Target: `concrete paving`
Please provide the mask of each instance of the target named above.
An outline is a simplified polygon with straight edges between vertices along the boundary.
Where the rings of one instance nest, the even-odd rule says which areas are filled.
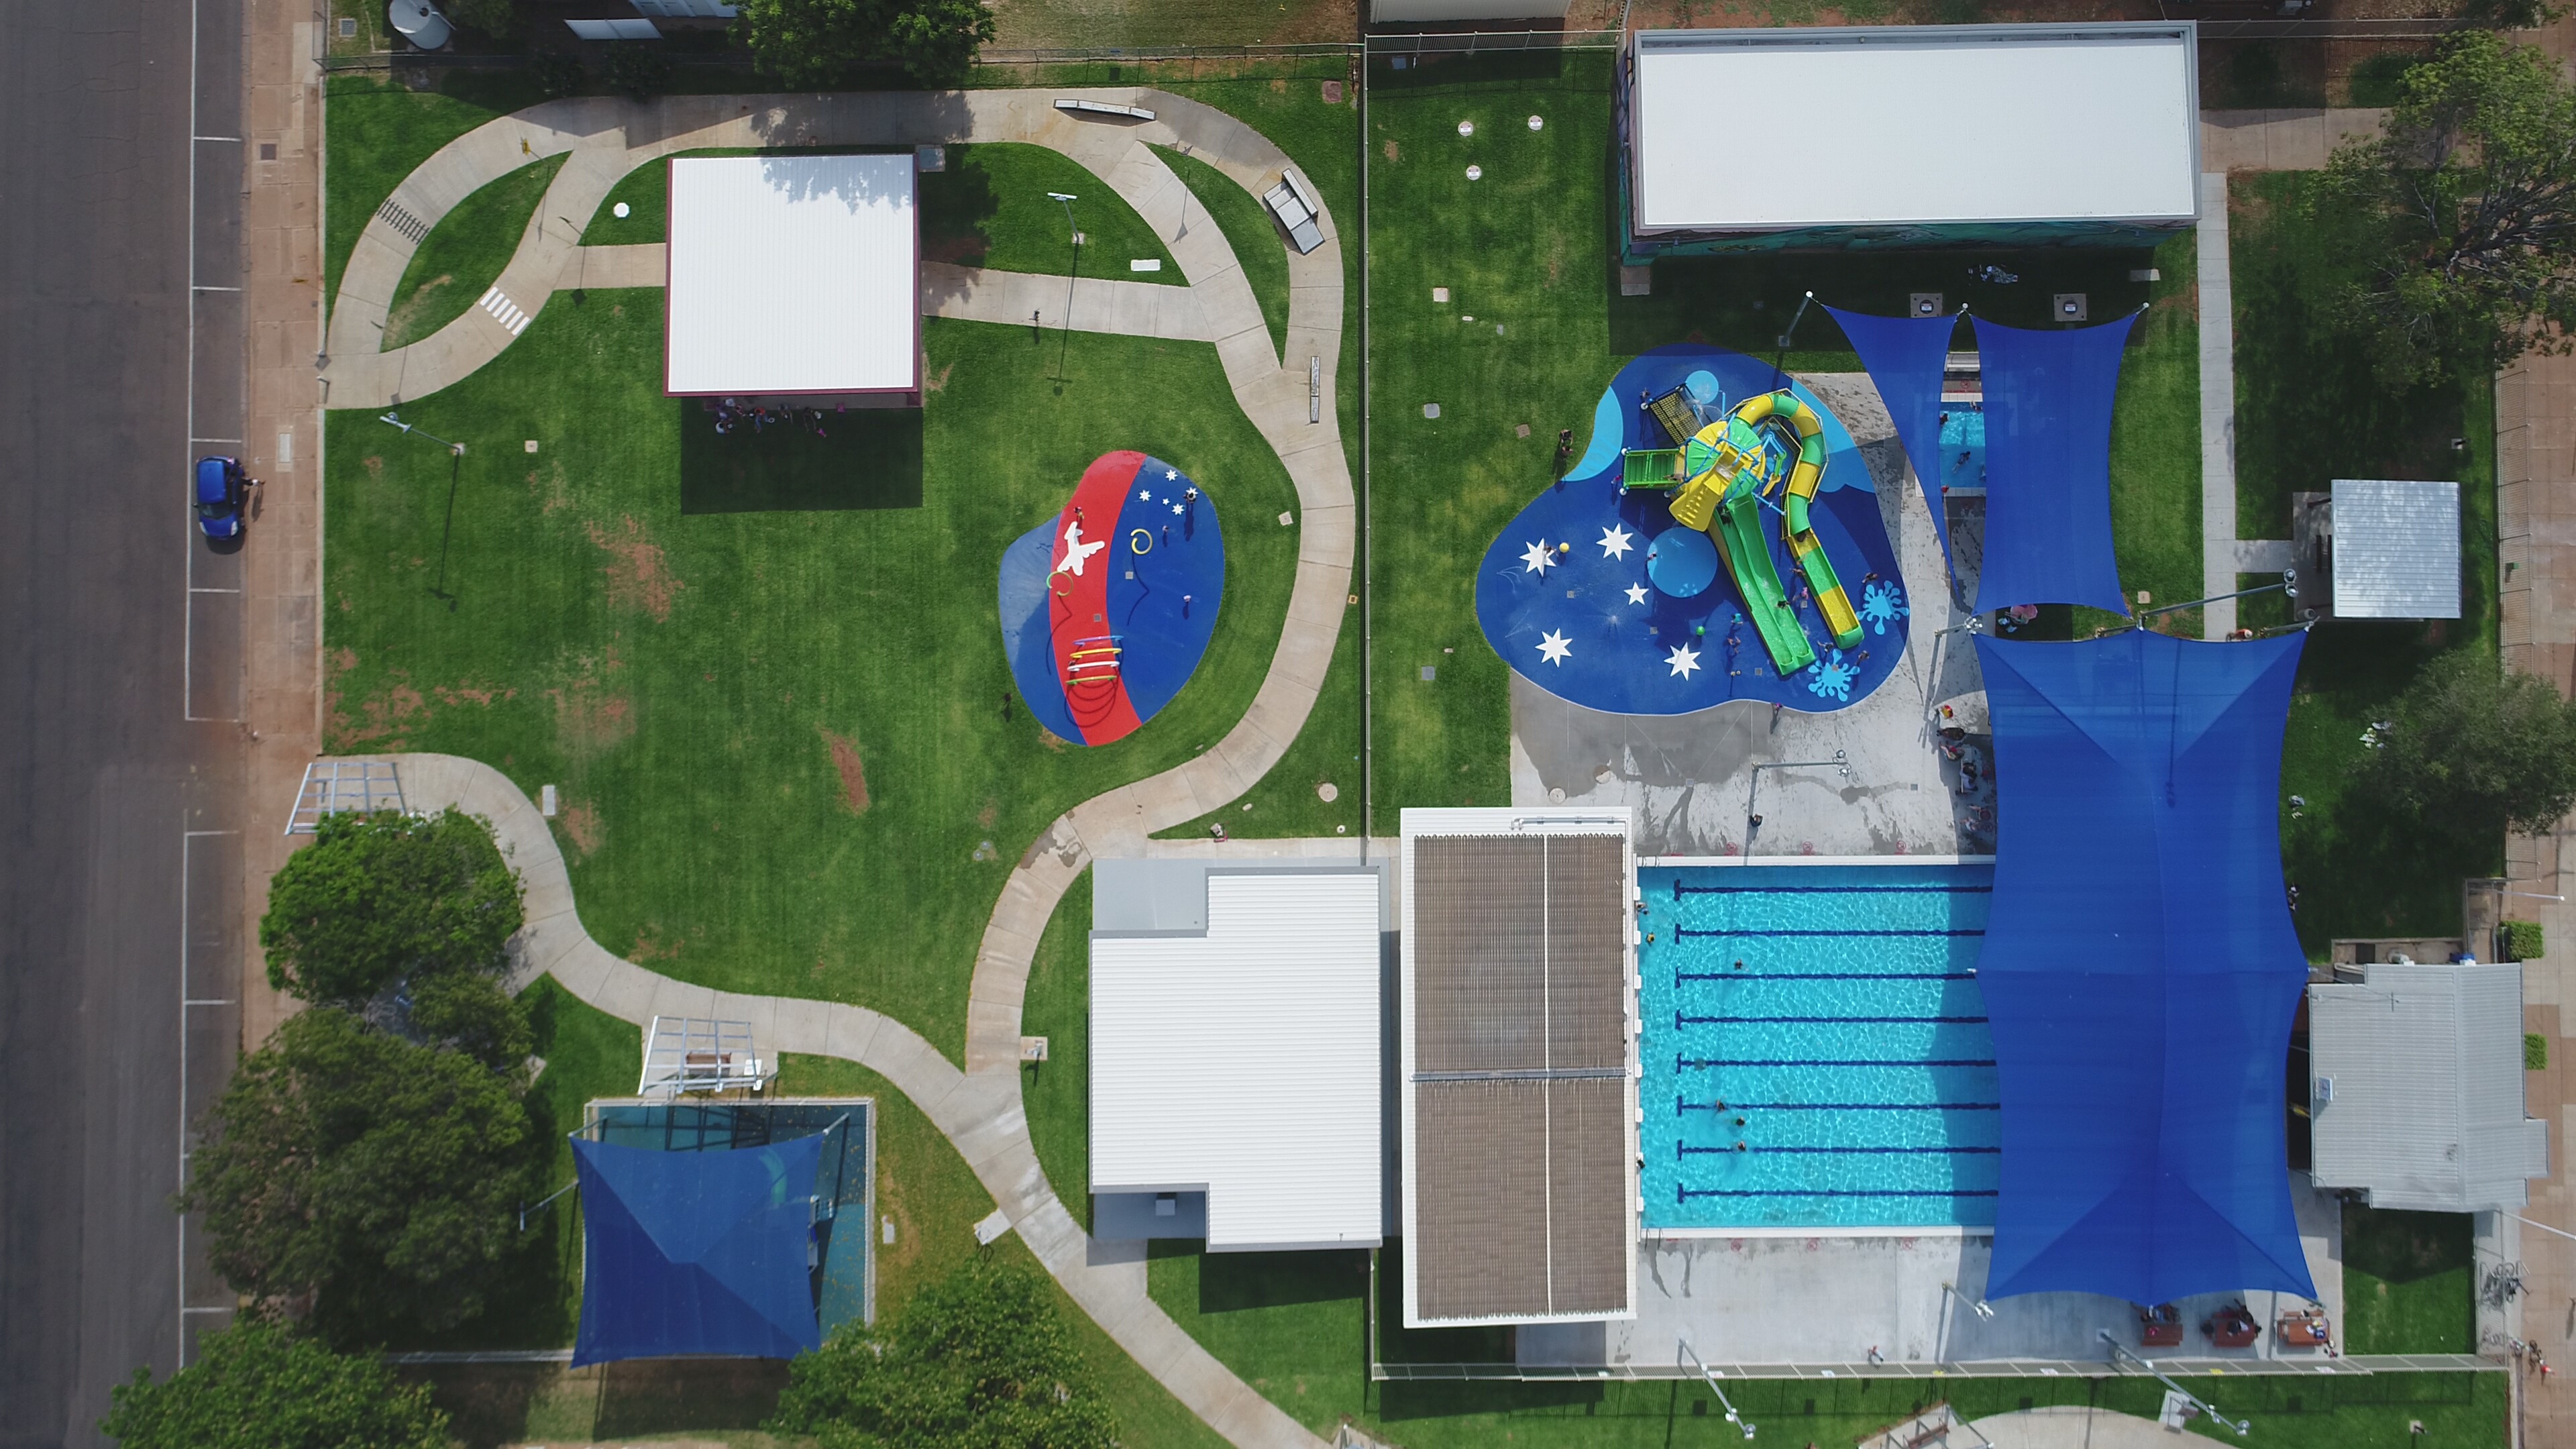
[[[1681,1362],[1677,1344],[1686,1339],[1710,1365],[1863,1364],[1874,1348],[1889,1365],[1927,1366],[2002,1360],[2097,1364],[2108,1356],[2098,1334],[2107,1329],[2132,1350],[2139,1346],[2134,1308],[2113,1298],[2052,1292],[1994,1300],[1990,1320],[1967,1306],[1984,1293],[1992,1249],[1992,1233],[1929,1229],[1915,1235],[1838,1236],[1792,1232],[1650,1234],[1639,1244],[1639,1310],[1634,1321],[1519,1329],[1516,1341],[1522,1366],[1661,1367]],[[2260,1360],[2326,1361],[2322,1351],[2279,1348],[2269,1328],[2279,1311],[2320,1304],[2342,1340],[2341,1223],[2339,1201],[2292,1172],[2288,1182],[2307,1266],[2320,1294],[2314,1301],[2269,1291],[2202,1295],[2178,1301],[2187,1327],[2184,1345],[2158,1354],[2211,1365]],[[2217,1349],[2198,1329],[2217,1308],[2242,1300],[2266,1327],[2256,1347]]]
[[[387,353],[373,346],[414,239],[468,194],[535,157],[570,152],[498,285],[530,315],[561,285],[652,285],[659,247],[585,248],[551,217],[588,216],[632,167],[689,148],[1013,140],[1053,146],[1101,177],[1166,239],[1187,288],[1077,278],[1073,308],[1143,333],[1213,342],[1235,400],[1280,458],[1298,492],[1298,568],[1274,661],[1243,720],[1197,759],[1090,800],[1057,819],[1006,882],[975,959],[963,1072],[899,1021],[853,1005],[725,994],[664,978],[606,952],[582,930],[552,834],[507,777],[476,762],[446,756],[398,755],[408,803],[430,809],[452,802],[491,820],[527,884],[529,924],[516,943],[520,980],[547,971],[584,1000],[629,1021],[676,1013],[746,1019],[772,1048],[844,1056],[881,1073],[907,1094],[960,1150],[1007,1220],[1074,1299],[1175,1396],[1238,1446],[1311,1446],[1320,1442],[1190,1339],[1145,1293],[1142,1264],[1092,1244],[1055,1196],[1033,1152],[1020,1099],[1018,1042],[1029,963],[1052,912],[1095,852],[1142,853],[1150,836],[1238,798],[1280,761],[1314,706],[1339,633],[1357,537],[1353,492],[1334,407],[1344,299],[1338,226],[1323,214],[1324,244],[1305,256],[1288,253],[1292,300],[1283,360],[1231,248],[1217,227],[1186,225],[1187,190],[1151,147],[1189,151],[1257,195],[1289,162],[1267,139],[1220,111],[1160,91],[1119,90],[668,98],[647,104],[597,97],[547,103],[492,122],[443,148],[402,183],[362,236],[330,321],[329,406],[371,408],[447,386],[495,357],[516,335],[478,307],[424,341]],[[927,268],[924,303],[1002,322],[1062,305],[1064,279]],[[1079,121],[1051,104],[1060,95],[1154,108],[1154,123]],[[1323,406],[1310,417],[1310,365],[1321,379]]]
[[[2200,176],[2201,217],[2198,226],[2199,407],[2202,456],[2201,500],[2204,566],[2201,597],[2212,598],[2236,590],[2237,509],[2234,452],[2236,427],[2227,175],[2215,169]],[[2203,607],[2203,639],[2222,639],[2237,628],[2236,600],[2213,602]]]
[[[2201,113],[2201,163],[2205,172],[2220,174],[2235,170],[2323,170],[2335,148],[2350,140],[2377,136],[2387,114],[2383,108],[2308,108],[2276,110],[2206,110]]]
[[[1215,341],[1194,288],[1083,276],[1069,280],[1062,276],[926,263],[921,268],[923,316],[1059,329],[1070,325],[1070,330],[1202,342]]]
[[[1937,704],[1982,690],[1971,643],[1956,629],[1968,616],[1955,605],[1928,506],[1906,465],[1883,405],[1863,374],[1801,374],[1799,379],[1831,407],[1861,447],[1896,552],[1909,603],[1905,662],[1869,698],[1847,709],[1820,715],[1743,700],[1685,716],[1623,716],[1588,710],[1549,694],[1515,674],[1511,681],[1512,805],[1526,807],[1555,803],[1636,807],[1639,855],[1948,855],[1980,852],[1960,828],[1955,768],[1937,750]],[[1831,760],[1840,750],[1851,771],[1796,763]],[[1764,824],[1751,827],[1749,802],[1757,803]]]
[[[2111,1411],[2081,1406],[2047,1406],[1992,1416],[1970,1422],[1968,1428],[1994,1449],[2171,1449],[2194,1441],[2193,1436],[2167,1429],[2154,1421]]]

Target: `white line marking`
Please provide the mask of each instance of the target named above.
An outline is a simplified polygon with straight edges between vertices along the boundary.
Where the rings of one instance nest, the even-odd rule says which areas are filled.
[[[197,135],[192,139],[199,142],[218,142],[239,144],[243,139],[239,137],[225,136]]]
[[[202,586],[190,586],[188,592],[192,594],[241,594],[243,590],[236,588],[221,588]]]
[[[183,832],[183,838],[194,838],[214,836],[238,835],[243,833],[237,829],[225,830],[191,830]]]
[[[182,1004],[187,1007],[219,1007],[237,1005],[236,1001],[220,999],[186,999]]]
[[[202,284],[193,286],[192,291],[203,292],[215,292],[238,293],[244,289],[237,286],[221,286]]]

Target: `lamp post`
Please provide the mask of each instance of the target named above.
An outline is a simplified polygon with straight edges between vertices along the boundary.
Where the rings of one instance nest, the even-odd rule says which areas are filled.
[[[1747,847],[1749,851],[1752,833],[1760,827],[1763,818],[1756,812],[1760,774],[1765,769],[1807,768],[1832,768],[1837,770],[1844,781],[1848,782],[1852,774],[1844,750],[1837,749],[1833,758],[1827,760],[1809,761],[1765,762],[1753,765],[1749,786],[1747,811],[1748,825]]]
[[[451,478],[443,528],[440,561],[436,581],[430,591],[433,597],[445,602],[452,613],[456,610],[457,600],[443,588],[452,533],[453,511],[461,469],[461,460],[466,450],[464,444],[446,440],[399,419],[397,409],[390,409],[379,419],[407,435],[416,434],[446,448],[451,455]]]
[[[2230,1420],[2213,1405],[2195,1395],[2161,1371],[2152,1362],[2133,1353],[2118,1341],[2108,1329],[2099,1330],[2099,1337],[2111,1350],[2114,1362],[2125,1359],[2138,1365],[2195,1410],[2206,1415],[2215,1422],[2232,1430],[2241,1437],[2250,1434],[2250,1422],[2243,1420]]]
[[[1063,207],[1067,220],[1072,259],[1068,274],[1068,297],[1062,329],[1064,336],[1060,349],[1058,384],[1063,383],[1065,357],[1069,347],[1070,311],[1074,296],[1075,280],[1078,275],[1081,236],[1071,211],[1071,202],[1079,198],[1075,195],[1049,191],[1046,196],[1059,202]]]
[[[2137,627],[2145,628],[2145,620],[2158,615],[2199,607],[2205,604],[2276,591],[2282,592],[2288,600],[2295,601],[2298,597],[2296,569],[2283,569],[2279,582],[2196,600],[2138,611],[2135,616]],[[2290,627],[2304,628],[2315,621],[2310,620]]]
[[[1701,1360],[1688,1340],[1684,1338],[1678,1341],[1678,1348],[1698,1370],[1703,1380],[1721,1404],[1725,1420],[1739,1428],[1745,1441],[1755,1438],[1756,1426],[1742,1418],[1720,1386],[1717,1375]]]

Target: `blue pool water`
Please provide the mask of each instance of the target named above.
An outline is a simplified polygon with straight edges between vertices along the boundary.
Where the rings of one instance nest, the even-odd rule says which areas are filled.
[[[1980,403],[1951,401],[1942,404],[1940,482],[1944,490],[1959,488],[1982,488],[1986,487],[1985,466],[1986,427]]]
[[[1640,947],[1644,1222],[1650,1228],[1991,1225],[1998,1174],[1998,1095],[1991,1040],[1974,974],[1992,892],[1991,866],[1642,867],[1637,874],[1651,941]]]

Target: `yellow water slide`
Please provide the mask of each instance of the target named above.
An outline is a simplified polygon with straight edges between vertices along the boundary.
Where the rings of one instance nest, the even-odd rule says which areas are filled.
[[[1810,511],[1825,466],[1826,452],[1819,410],[1801,403],[1790,391],[1782,390],[1749,398],[1734,410],[1734,417],[1757,429],[1765,420],[1778,420],[1793,428],[1799,440],[1783,507],[1782,534],[1799,569],[1807,579],[1819,611],[1839,648],[1857,648],[1863,636],[1859,619],[1812,526]]]

